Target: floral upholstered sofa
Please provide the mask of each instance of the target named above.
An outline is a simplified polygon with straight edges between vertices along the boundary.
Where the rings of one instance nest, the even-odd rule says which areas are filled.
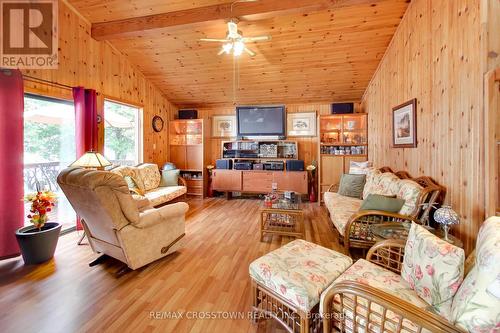
[[[186,196],[187,190],[186,181],[181,177],[179,177],[178,186],[170,186],[160,187],[161,175],[157,164],[145,163],[137,166],[120,166],[109,170],[124,177],[128,176],[132,178],[143,194],[143,196],[149,200],[152,206],[156,207],[162,205],[182,196]]]
[[[405,172],[391,172],[389,168],[385,167],[380,169],[371,168],[367,174],[366,181],[363,191],[363,199],[367,198],[369,194],[377,194],[394,196],[404,200],[404,204],[398,213],[392,213],[380,211],[360,211],[363,200],[328,191],[324,193],[324,201],[333,226],[338,232],[341,240],[347,249],[354,247],[361,248],[369,248],[375,243],[369,228],[371,224],[386,222],[411,222],[427,218],[432,204],[442,199],[443,188],[426,176],[413,179]]]
[[[360,259],[338,277],[331,286],[321,294],[320,311],[323,315],[323,332],[385,332],[389,333],[410,332],[500,332],[500,249],[500,217],[491,217],[483,223],[476,242],[476,249],[464,263],[464,251],[436,237],[420,226],[413,224],[407,241],[388,240],[376,244],[369,252],[366,260]]]

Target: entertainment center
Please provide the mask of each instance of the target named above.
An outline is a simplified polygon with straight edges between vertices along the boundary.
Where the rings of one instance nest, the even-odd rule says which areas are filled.
[[[216,168],[212,173],[212,185],[214,190],[229,193],[233,192],[250,193],[268,193],[273,190],[284,191],[293,191],[303,194],[307,194],[308,190],[307,173],[304,169],[304,163],[298,159],[298,145],[296,141],[278,140],[239,140],[235,141],[224,141],[221,145],[221,159],[217,160]]]

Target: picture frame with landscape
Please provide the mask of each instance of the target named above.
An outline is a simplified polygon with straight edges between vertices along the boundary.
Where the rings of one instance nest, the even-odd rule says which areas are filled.
[[[308,137],[316,136],[316,128],[317,116],[315,111],[309,112],[287,113],[287,132],[288,136],[303,137],[310,136]]]
[[[416,114],[417,99],[413,99],[408,101],[393,108],[393,148],[413,148],[417,147],[417,137]]]

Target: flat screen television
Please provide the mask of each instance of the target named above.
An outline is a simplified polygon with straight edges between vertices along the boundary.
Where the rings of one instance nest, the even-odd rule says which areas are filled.
[[[284,137],[286,130],[286,115],[285,106],[242,106],[236,108],[238,137],[270,136],[275,136]]]

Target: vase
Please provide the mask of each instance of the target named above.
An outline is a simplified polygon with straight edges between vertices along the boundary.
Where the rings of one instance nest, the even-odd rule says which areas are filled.
[[[309,201],[312,202],[316,202],[317,199],[316,194],[314,183],[315,182],[311,182],[309,193]]]
[[[213,197],[213,193],[212,180],[210,175],[209,174],[208,180],[207,193],[207,197]]]
[[[26,265],[39,264],[49,260],[53,257],[57,244],[62,225],[54,222],[47,222],[40,230],[34,226],[29,226],[21,228],[16,231],[16,238],[20,248],[23,259]]]

